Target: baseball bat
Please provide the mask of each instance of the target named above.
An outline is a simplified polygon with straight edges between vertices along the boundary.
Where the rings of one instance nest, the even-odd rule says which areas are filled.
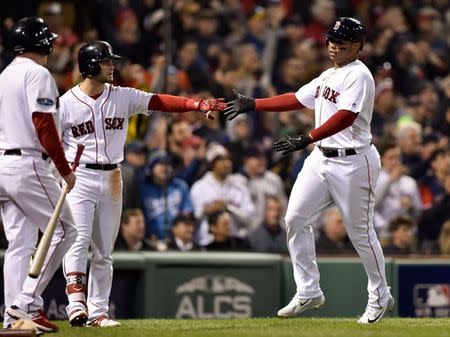
[[[64,203],[67,192],[67,185],[64,185],[54,210],[36,250],[31,262],[28,274],[31,278],[37,278],[39,275],[48,252],[49,247],[56,227],[57,222],[59,218],[62,207]],[[72,164],[72,171],[75,171],[79,163],[80,158],[84,149],[84,145],[78,144],[76,153],[75,158]]]

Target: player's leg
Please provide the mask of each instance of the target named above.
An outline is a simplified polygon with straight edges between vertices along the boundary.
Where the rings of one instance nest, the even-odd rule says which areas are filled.
[[[104,327],[120,325],[120,323],[108,318],[109,302],[109,298],[112,284],[113,270],[113,262],[112,253],[114,245],[119,229],[122,206],[122,184],[120,168],[112,171],[103,173],[102,178],[102,197],[99,202],[92,234],[92,243],[93,253],[89,275],[88,293],[89,325],[98,326]]]
[[[57,331],[57,326],[49,322],[42,310],[42,304],[41,295],[59,266],[64,255],[76,237],[76,232],[69,206],[65,203],[62,208],[59,219],[56,225],[50,246],[40,274],[36,279],[26,277],[21,291],[14,301],[12,306],[7,309],[10,316],[22,318],[28,313],[32,313],[34,322],[38,322],[40,329],[44,331]],[[44,232],[61,193],[61,189],[57,180],[50,170],[49,163],[40,159],[27,158],[22,160],[23,165],[20,183],[14,184],[9,191],[12,199],[21,201],[20,208],[30,221],[38,226],[40,230]]]
[[[5,308],[10,307],[20,292],[23,284],[27,276],[30,259],[34,251],[37,240],[38,229],[34,224],[30,223],[28,219],[19,207],[12,201],[7,201],[2,206],[2,219],[6,237],[8,241],[8,247],[5,253],[3,269],[3,275],[10,275],[4,278],[4,300]],[[5,313],[4,318],[4,328],[11,324],[14,320]],[[36,300],[43,303],[42,298]]]
[[[78,232],[75,242],[65,256],[63,262],[63,268],[66,281],[66,293],[68,297],[68,304],[66,309],[71,326],[82,326],[86,323],[88,316],[88,312],[86,295],[87,289],[87,263],[89,248],[91,242],[93,221],[97,205],[97,199],[100,197],[98,191],[99,187],[95,171],[81,168],[77,169],[77,181],[75,186],[67,197]]]
[[[330,185],[330,191],[343,217],[349,237],[361,258],[368,277],[368,290],[369,296],[368,305],[374,308],[385,308],[390,300],[390,292],[386,281],[384,256],[373,225],[373,220],[375,196],[374,192],[380,169],[380,163],[378,154],[374,148],[370,148],[369,150],[361,154],[340,159],[330,165],[331,169],[326,174],[327,180]]]
[[[278,312],[279,316],[287,317],[296,315],[308,309],[322,305],[324,300],[322,291],[319,283],[320,277],[316,259],[314,234],[311,225],[317,218],[323,208],[330,204],[331,198],[321,172],[323,170],[321,156],[315,149],[307,159],[293,186],[290,196],[285,217],[288,247],[292,261],[294,277],[297,288],[296,294],[290,304]]]

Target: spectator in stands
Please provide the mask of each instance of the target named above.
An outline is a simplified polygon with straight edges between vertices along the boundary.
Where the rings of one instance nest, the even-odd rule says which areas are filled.
[[[349,238],[348,237],[342,217],[337,207],[333,206],[326,209],[322,214],[323,222],[323,227],[319,231],[319,236],[316,242],[316,252],[319,254],[351,254],[356,255],[356,252]]]
[[[62,72],[66,70],[66,68],[70,61],[71,55],[71,50],[79,40],[78,36],[73,31],[69,26],[64,16],[62,3],[54,1],[42,4],[43,19],[47,24],[49,28],[49,31],[56,33],[58,35],[54,43],[53,52],[49,58],[47,66],[50,70],[57,72]],[[73,15],[74,9],[74,5],[66,2],[64,6],[65,8],[66,14]]]
[[[406,174],[407,169],[401,162],[401,155],[399,146],[392,140],[387,138],[380,141],[377,147],[381,157],[382,169],[379,176],[375,190],[375,206],[374,225],[381,241],[388,238],[389,232],[389,223],[394,219],[400,216],[408,216],[415,219],[419,218],[422,208],[422,204],[418,187],[416,181]]]
[[[439,148],[433,152],[429,160],[430,164],[430,169],[426,176],[421,180],[420,187],[421,194],[424,206],[424,208],[428,208],[432,206],[435,202],[439,201],[445,194],[445,188],[444,186],[446,178],[450,175],[450,151],[446,149]]]
[[[184,114],[188,118],[193,130],[193,134],[201,138],[208,144],[214,142],[224,144],[228,141],[228,138],[220,123],[220,118],[211,119],[207,119],[203,118],[196,112],[188,113]]]
[[[144,181],[144,168],[146,161],[147,148],[144,144],[138,141],[132,141],[126,145],[124,149],[125,155],[125,159],[122,163],[121,166],[123,185],[123,209],[140,207],[140,201],[139,194],[135,192],[138,191],[138,186]]]
[[[145,251],[154,250],[154,249],[145,238],[145,225],[144,216],[142,210],[137,208],[133,208],[124,210],[121,219],[120,229],[115,245],[114,250],[119,251],[119,250],[130,251]]]
[[[214,85],[208,72],[207,67],[206,61],[199,55],[199,49],[198,42],[195,40],[190,38],[186,38],[181,45],[178,51],[178,54],[176,66],[187,74],[190,84],[190,90],[194,92],[205,90],[209,90]]]
[[[195,226],[196,220],[191,214],[187,215],[181,213],[174,219],[172,227],[172,236],[167,246],[169,250],[184,251],[182,252],[191,251],[196,251],[201,249],[194,241]]]
[[[313,39],[309,38],[298,43],[295,47],[293,52],[293,56],[304,61],[307,66],[306,69],[306,73],[305,75],[308,82],[318,76],[324,69],[326,65],[322,62],[321,55],[319,46]]]
[[[185,182],[172,176],[172,168],[169,156],[163,151],[158,150],[151,155],[147,163],[146,170],[146,179],[144,183],[139,186],[141,202],[146,221],[146,234],[147,238],[156,237],[156,239],[165,239],[170,237],[173,219],[181,213],[187,214],[193,212],[193,209],[189,194],[189,188]]]
[[[278,197],[269,195],[265,199],[265,209],[263,210],[264,218],[260,226],[255,229],[247,236],[252,250],[260,252],[287,254],[288,253],[288,249],[286,241],[286,232],[284,228],[282,217],[284,213],[282,203]]]
[[[295,50],[298,44],[302,43],[304,41],[305,25],[300,15],[293,14],[283,19],[281,26],[281,31],[276,32],[278,39],[276,42],[276,53],[272,73],[272,77],[275,83],[280,82],[280,75],[275,71],[280,68],[285,61],[293,57],[301,60],[306,64],[305,60],[302,57],[301,59],[294,56]],[[279,95],[281,93],[292,91],[298,89],[298,87],[292,86],[292,90],[291,89],[284,91],[278,91]],[[283,66],[282,72],[284,73],[285,67]],[[284,74],[281,76],[285,77]]]
[[[410,254],[414,252],[413,248],[414,240],[413,229],[414,225],[412,219],[408,217],[401,216],[394,219],[389,223],[389,230],[391,238],[388,245],[382,248],[386,255],[406,255]]]
[[[444,186],[445,192],[441,199],[433,204],[433,206],[425,210],[422,215],[418,228],[418,237],[421,248],[423,252],[427,253],[435,251],[438,237],[444,223],[449,220],[450,200],[450,175],[447,175],[445,179]]]
[[[187,119],[174,119],[169,127],[169,134],[168,138],[169,152],[171,159],[172,166],[174,171],[174,176],[186,182],[189,186],[199,179],[205,171],[203,167],[205,155],[205,140],[193,135],[193,128]]]
[[[440,253],[446,255],[450,255],[450,220],[447,220],[443,225],[439,236],[438,241]]]
[[[315,0],[312,5],[311,9],[312,19],[310,23],[306,26],[305,33],[305,37],[313,39],[319,46],[324,46],[325,40],[323,37],[335,20],[336,13],[335,10],[335,5],[334,1],[328,0]]]
[[[213,143],[207,148],[206,157],[210,170],[199,180],[194,183],[190,192],[191,199],[194,206],[195,214],[196,218],[201,221],[197,236],[199,244],[204,246],[211,242],[212,238],[208,231],[208,223],[206,220],[209,214],[219,211],[228,211],[232,219],[232,234],[241,237],[248,235],[249,225],[251,220],[254,215],[254,206],[248,188],[239,184],[236,180],[235,176],[231,175],[232,165],[228,151],[220,144]]]
[[[436,114],[438,113],[439,103],[439,98],[436,89],[432,83],[426,81],[422,81],[418,87],[417,96],[420,105],[422,109],[423,118],[421,124],[425,135],[432,133],[431,126]]]
[[[248,18],[248,29],[246,34],[243,40],[243,43],[250,44],[255,48],[257,55],[261,56],[263,53],[268,30],[268,22],[267,11],[264,7],[257,6],[254,11],[252,15]]]
[[[197,14],[196,19],[196,31],[194,37],[198,44],[199,53],[204,60],[207,60],[215,58],[220,49],[220,45],[222,42],[217,32],[219,23],[217,13],[212,9],[203,9]]]
[[[252,218],[249,227],[252,230],[260,226],[263,222],[265,216],[266,204],[267,204],[266,200],[267,196],[271,195],[278,198],[282,208],[281,210],[283,213],[287,204],[287,199],[284,187],[283,182],[278,175],[267,169],[267,159],[265,153],[255,146],[248,146],[241,155],[243,158],[243,165],[236,176],[238,183],[243,186],[247,186],[255,206],[255,214]]]
[[[393,83],[391,78],[387,78],[377,83],[375,91],[375,95],[374,108],[373,115],[371,123],[371,132],[374,137],[374,139],[378,139],[384,135],[394,135],[395,126],[394,119],[394,106],[395,94],[393,90]]]
[[[307,78],[308,74],[307,69],[308,68],[306,62],[302,59],[293,56],[286,59],[283,63],[281,69],[281,77],[274,83],[278,94],[290,92],[294,92],[301,86],[307,83]]]
[[[400,147],[402,158],[402,162],[408,169],[408,175],[417,180],[421,179],[425,175],[427,167],[425,161],[424,163],[421,157],[422,143],[422,128],[417,122],[406,122],[397,126],[396,134],[397,142]]]
[[[213,239],[205,248],[209,251],[245,251],[250,249],[249,244],[246,238],[239,238],[231,234],[231,219],[230,215],[227,211],[219,210],[208,214],[207,218],[209,229],[209,231],[212,235]]]
[[[242,166],[243,162],[242,153],[244,153],[245,148],[249,147],[251,143],[251,139],[252,127],[250,118],[245,115],[236,117],[232,122],[227,123],[228,132],[230,141],[226,145],[230,155],[233,167],[233,172],[237,172]]]

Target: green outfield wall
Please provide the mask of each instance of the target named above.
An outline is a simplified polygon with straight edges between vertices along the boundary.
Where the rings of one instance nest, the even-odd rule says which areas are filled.
[[[114,279],[110,307],[111,315],[120,318],[147,317],[174,318],[224,318],[267,317],[274,316],[279,308],[288,303],[295,292],[291,263],[289,258],[271,254],[247,253],[209,253],[148,252],[144,253],[114,253]],[[387,280],[397,301],[397,305],[391,315],[414,317],[450,317],[450,261],[442,259],[434,259],[422,260],[408,259],[400,260],[387,258],[386,263],[386,274]],[[321,286],[326,298],[326,304],[323,308],[306,312],[304,316],[333,317],[355,317],[362,314],[367,302],[367,279],[359,258],[319,258],[318,264],[321,275]],[[66,300],[64,292],[64,278],[61,271],[58,271],[43,296],[46,304],[46,309],[51,319],[64,319]],[[3,305],[3,291],[0,297],[0,305]],[[3,254],[0,252],[0,260],[3,264]],[[3,290],[3,277],[0,284]]]

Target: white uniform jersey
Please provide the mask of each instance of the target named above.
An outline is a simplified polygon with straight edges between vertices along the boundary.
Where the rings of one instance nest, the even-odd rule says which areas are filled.
[[[74,160],[78,143],[84,144],[85,148],[80,162],[90,164],[117,164],[123,161],[123,149],[126,141],[129,117],[138,113],[149,115],[148,104],[153,94],[131,88],[121,87],[105,84],[105,88],[100,97],[94,99],[82,92],[78,84],[60,97],[60,126],[65,154],[69,162]]]
[[[57,110],[57,99],[59,95],[56,85],[51,75],[47,69],[28,58],[20,57],[16,57],[4,70],[0,75],[0,149],[8,149],[35,150],[45,152],[38,138],[36,130],[32,120],[32,116],[33,112],[42,112],[55,113]]]
[[[368,146],[371,141],[370,125],[372,117],[375,91],[375,87],[374,80],[368,68],[361,61],[357,60],[339,68],[331,68],[326,70],[318,77],[302,87],[295,94],[297,99],[306,107],[315,110],[315,127],[317,128],[323,124],[333,115],[339,110],[348,110],[359,114],[353,124],[349,127],[315,144],[323,147],[342,148],[354,148],[357,150]]]

